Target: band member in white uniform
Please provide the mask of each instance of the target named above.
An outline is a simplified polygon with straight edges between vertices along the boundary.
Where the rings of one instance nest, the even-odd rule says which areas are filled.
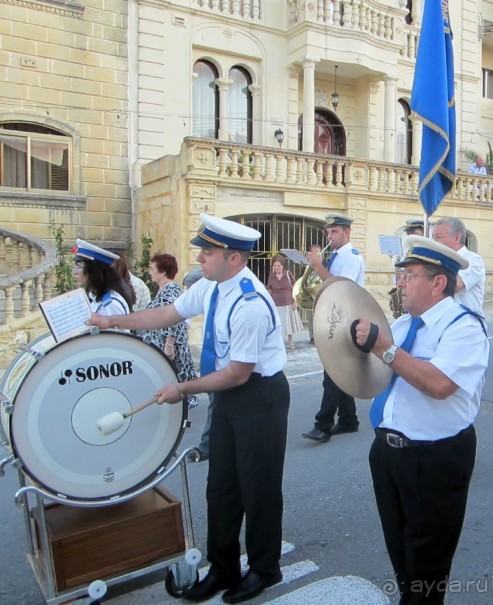
[[[282,369],[287,361],[281,325],[274,303],[263,285],[246,266],[252,250],[261,233],[234,222],[202,214],[203,227],[191,242],[201,248],[198,258],[205,276],[171,304],[121,317],[93,317],[90,323],[105,329],[114,327],[136,329],[164,328],[197,315],[205,314],[204,339],[200,378],[164,387],[158,393],[160,403],[179,403],[186,395],[214,392],[214,402],[210,435],[209,470],[207,489],[208,519],[207,555],[211,565],[207,576],[182,595],[185,600],[200,601],[208,599],[221,590],[226,590],[222,598],[227,603],[238,603],[252,598],[282,579],[279,563],[281,551],[283,502],[282,481],[287,431],[287,420],[290,398],[288,383]],[[249,569],[245,577],[240,577],[240,530],[245,518],[245,538]]]
[[[452,562],[463,524],[469,485],[475,462],[476,437],[473,425],[479,409],[485,371],[488,365],[489,345],[485,327],[480,317],[455,303],[453,298],[458,272],[467,268],[467,260],[457,252],[428,238],[410,235],[407,256],[396,265],[402,268],[398,282],[407,313],[398,318],[391,327],[395,345],[380,332],[371,351],[395,372],[387,390],[373,400],[369,416],[377,434],[370,451],[370,465],[377,504],[386,543],[401,593],[400,605],[443,605]],[[366,344],[371,323],[361,319],[356,328],[358,345]]]
[[[341,276],[352,280],[360,286],[364,287],[365,271],[365,264],[358,250],[353,247],[350,242],[351,225],[354,219],[344,215],[331,213],[326,215],[325,235],[331,244],[332,253],[328,261],[324,264],[321,255],[310,251],[307,256],[313,268],[322,280]],[[331,436],[358,431],[359,422],[354,398],[340,389],[324,369],[323,392],[320,408],[315,417],[314,427],[310,431],[303,433],[303,437],[319,443],[329,442]],[[338,418],[335,424],[335,417],[337,412]]]
[[[456,217],[448,217],[438,220],[434,225],[432,235],[433,239],[451,248],[467,259],[469,266],[465,269],[460,270],[457,277],[457,284],[454,299],[458,304],[461,304],[478,313],[483,314],[483,308],[486,278],[486,272],[484,262],[480,255],[468,249],[465,244],[467,235],[465,226],[462,220]]]
[[[125,299],[125,292],[121,284],[121,280],[112,266],[115,260],[119,259],[118,255],[81,239],[76,239],[76,246],[73,272],[77,286],[85,289],[89,297],[91,309],[93,312],[105,315],[121,315],[129,313],[132,302]]]

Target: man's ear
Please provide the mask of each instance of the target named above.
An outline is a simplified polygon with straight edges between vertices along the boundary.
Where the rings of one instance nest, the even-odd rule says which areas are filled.
[[[241,260],[241,254],[237,251],[233,251],[229,256],[229,261],[231,266],[235,266],[236,267]]]
[[[438,294],[443,292],[447,286],[447,278],[444,274],[439,274],[435,276],[435,282],[434,291],[436,288],[436,293]]]

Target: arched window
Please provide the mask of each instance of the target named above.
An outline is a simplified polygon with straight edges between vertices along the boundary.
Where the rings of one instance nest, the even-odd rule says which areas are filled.
[[[314,144],[314,152],[327,155],[340,155],[344,156],[346,153],[346,136],[344,126],[335,113],[329,110],[321,108],[316,108],[315,113]],[[302,150],[303,132],[303,116],[301,115],[298,122],[298,147],[300,151]]]
[[[72,147],[70,138],[54,129],[41,125],[29,123],[12,122],[0,124],[0,188],[22,189],[26,191],[45,190],[69,192],[71,187],[70,168],[72,163],[71,156]]]
[[[241,67],[235,66],[229,72],[229,79],[233,81],[229,89],[228,108],[228,138],[230,142],[243,143],[252,143],[252,96],[249,87],[252,83],[251,77],[247,70]]]
[[[410,119],[410,107],[407,101],[403,99],[399,99],[398,102],[397,113],[396,136],[396,162],[402,164],[411,164],[412,160],[412,123]]]
[[[193,135],[198,137],[218,139],[219,126],[219,93],[216,84],[216,80],[218,76],[217,70],[213,64],[204,60],[199,60],[194,65],[194,73],[197,76],[193,85]]]

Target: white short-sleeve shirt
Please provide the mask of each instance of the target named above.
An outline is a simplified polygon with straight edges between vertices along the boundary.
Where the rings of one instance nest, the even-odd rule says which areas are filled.
[[[397,378],[386,402],[382,421],[379,427],[398,430],[411,439],[420,440],[435,440],[453,436],[473,423],[479,410],[481,393],[484,382],[489,353],[489,343],[478,319],[469,313],[454,321],[465,310],[455,303],[451,297],[447,297],[421,315],[425,325],[417,332],[416,340],[410,353],[413,357],[428,360],[459,387],[451,396],[443,400],[437,400],[416,389],[400,377]],[[404,341],[411,323],[411,315],[405,314],[396,320],[391,327],[395,344],[400,345]]]
[[[339,248],[336,252],[337,254],[330,266],[330,273],[335,276],[340,277],[345,277],[355,282],[364,288],[365,272],[365,266],[364,261],[360,253],[349,243],[347,243]]]
[[[225,367],[232,361],[256,364],[253,371],[265,376],[271,376],[284,368],[287,361],[286,351],[282,336],[282,328],[275,304],[264,286],[248,268],[244,269],[232,278],[219,284],[219,292],[214,319],[214,337],[216,356],[216,371]],[[203,278],[197,282],[177,299],[173,303],[177,312],[185,319],[202,314],[207,317],[210,300],[216,283]],[[247,299],[243,298],[240,281],[245,278],[251,280],[255,289],[259,296]]]
[[[458,253],[466,258],[469,263],[469,268],[459,271],[459,275],[463,281],[465,287],[460,291],[455,293],[454,299],[457,303],[465,306],[478,313],[483,314],[483,307],[485,287],[486,273],[484,263],[480,255],[474,252],[469,250],[465,246],[458,250]]]

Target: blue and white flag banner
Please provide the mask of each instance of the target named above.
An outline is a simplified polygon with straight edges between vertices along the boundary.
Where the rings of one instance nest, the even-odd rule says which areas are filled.
[[[454,184],[456,169],[456,127],[453,49],[448,4],[448,0],[425,0],[425,4],[417,56],[411,100],[411,110],[423,123],[423,129],[419,181],[419,196],[427,217],[432,215]]]

